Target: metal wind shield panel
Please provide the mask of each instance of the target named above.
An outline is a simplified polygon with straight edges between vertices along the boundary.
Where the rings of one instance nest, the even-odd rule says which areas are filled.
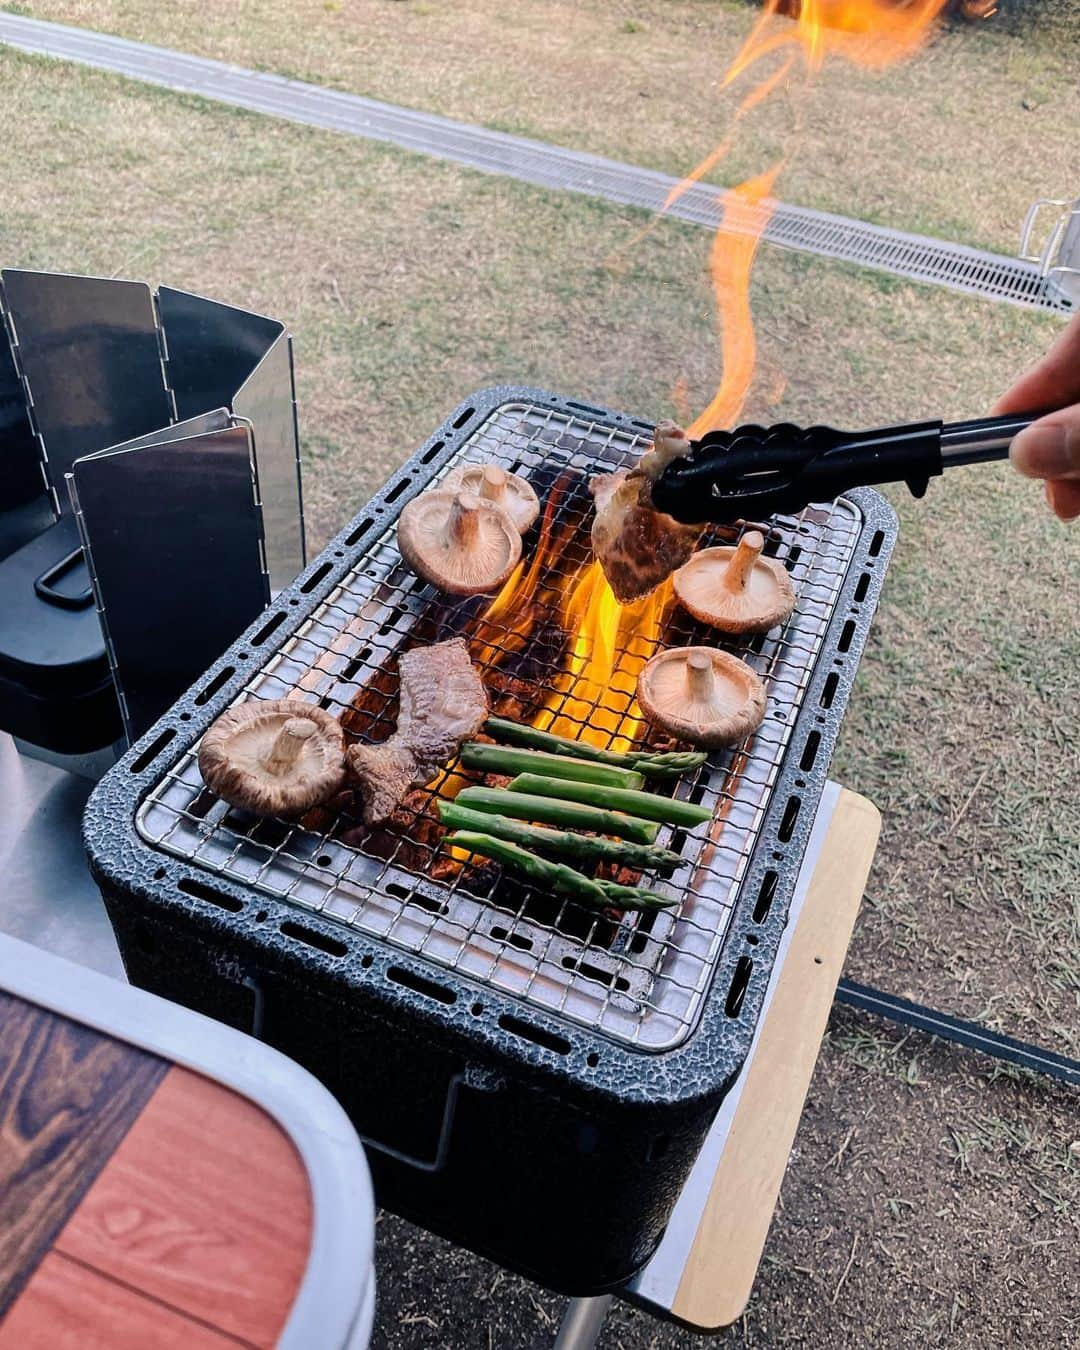
[[[178,417],[189,417],[219,406],[230,407],[237,418],[248,419],[254,436],[258,486],[264,522],[268,571],[273,592],[285,587],[305,564],[305,554],[298,442],[290,338],[283,324],[263,316],[170,287],[159,287],[158,302],[167,353],[167,374],[176,399]]]
[[[300,471],[290,340],[284,332],[277,337],[231,400],[235,418],[249,422],[253,435],[265,542],[266,562],[271,591],[275,593],[287,586],[303,567],[306,561]]]
[[[42,469],[40,451],[29,417],[23,387],[7,342],[0,340],[0,510],[20,505],[45,492],[46,484]],[[0,339],[3,338],[3,327],[0,319]]]
[[[69,482],[128,738],[134,740],[267,604],[268,590],[262,563],[261,521],[255,492],[253,446],[247,427],[233,425],[224,409],[75,462]]]
[[[152,294],[145,283],[7,269],[0,276],[19,367],[25,381],[57,514],[69,508],[62,481],[75,459],[171,423],[174,406],[165,385]]]
[[[0,612],[0,728],[61,752],[78,726],[79,749],[111,743],[118,735],[116,702],[108,687],[110,668],[124,705],[128,735],[137,735],[234,636],[303,567],[305,555],[291,341],[281,322],[165,286],[155,294],[142,282],[7,269],[0,274],[0,559],[12,603]],[[64,481],[75,473],[76,486],[108,481],[116,491],[87,508],[82,535],[99,552],[104,538],[127,538],[128,580],[103,562],[95,581],[98,613],[115,629],[107,657]],[[218,491],[217,458],[191,439],[211,429],[222,432],[242,424],[244,434],[214,441],[244,446],[248,483],[234,541],[227,538],[211,495]],[[182,509],[187,529],[163,536],[166,547],[195,574],[194,559],[223,578],[208,612],[195,613],[179,574],[162,578],[151,528]],[[176,673],[170,680],[157,667],[162,654],[148,649],[155,623],[137,623],[128,606],[131,579],[144,585],[146,609],[175,637]],[[75,472],[75,465],[107,451],[128,457],[155,449],[146,459]],[[200,454],[165,453],[182,442]]]

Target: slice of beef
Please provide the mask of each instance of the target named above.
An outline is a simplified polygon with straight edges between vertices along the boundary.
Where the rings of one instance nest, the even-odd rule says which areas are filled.
[[[427,784],[453,758],[462,742],[478,732],[488,713],[488,700],[480,676],[470,660],[465,640],[458,638],[406,652],[399,659],[400,691],[398,721],[394,734],[380,745],[353,745],[345,755],[350,778],[362,793],[364,822],[371,826],[388,818],[413,784]]]

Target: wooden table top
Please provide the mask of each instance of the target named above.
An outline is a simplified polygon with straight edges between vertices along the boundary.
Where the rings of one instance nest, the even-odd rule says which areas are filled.
[[[308,1175],[291,1139],[261,1107],[209,1078],[12,995],[0,993],[0,1350],[144,1350],[148,1347],[272,1346],[284,1325],[307,1263],[313,1221]]]

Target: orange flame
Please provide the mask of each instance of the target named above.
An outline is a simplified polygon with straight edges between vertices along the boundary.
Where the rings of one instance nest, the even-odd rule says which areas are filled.
[[[670,581],[639,601],[626,605],[618,603],[598,563],[589,563],[567,598],[562,625],[573,635],[566,666],[536,724],[541,729],[619,751],[630,749],[643,724],[636,703],[636,685],[640,669],[657,648],[671,595]]]
[[[915,53],[948,0],[765,0],[763,11],[720,82],[725,91],[745,77],[751,82],[736,109],[726,138],[671,191],[663,209],[667,210],[692,184],[702,181],[727,156],[741,120],[781,88],[804,94],[828,54],[836,53],[863,66],[878,69]],[[641,601],[623,607],[616,600],[597,562],[586,565],[562,601],[561,623],[572,638],[556,690],[535,720],[539,728],[619,749],[629,748],[644,723],[634,695],[639,670],[657,648],[672,595],[669,583]],[[722,218],[711,248],[709,269],[721,342],[721,375],[715,396],[686,429],[693,438],[736,421],[755,375],[756,347],[750,301],[750,276],[760,241],[774,207],[772,190],[792,151],[789,147],[774,163],[721,196]],[[530,569],[519,569],[484,613],[484,620],[506,622],[519,643],[528,639],[539,588],[553,545],[547,528]],[[680,383],[672,393],[677,406],[686,400],[685,386]],[[801,70],[801,86],[791,90],[792,80]]]

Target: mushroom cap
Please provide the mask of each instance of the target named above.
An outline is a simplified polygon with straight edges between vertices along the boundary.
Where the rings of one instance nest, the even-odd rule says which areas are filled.
[[[695,554],[673,576],[673,587],[678,601],[696,619],[728,633],[764,632],[785,620],[795,607],[796,597],[788,572],[778,561],[760,555],[762,535],[751,531],[734,547],[721,546],[705,549]]]
[[[440,485],[441,489],[471,492],[497,505],[509,516],[519,533],[524,534],[537,518],[540,508],[538,496],[527,480],[504,469],[500,466],[488,463],[468,465],[450,472]]]
[[[761,680],[751,668],[732,654],[705,646],[667,649],[653,656],[640,671],[637,688],[637,699],[648,720],[689,743],[708,749],[734,743],[761,725],[766,709],[766,690]]]
[[[253,698],[226,711],[206,732],[199,747],[198,762],[206,787],[234,806],[261,815],[297,815],[319,804],[341,789],[345,780],[343,729],[336,719],[319,707],[289,699],[263,701]]]
[[[406,505],[398,522],[398,545],[402,556],[417,573],[448,594],[467,596],[490,591],[504,583],[521,557],[521,536],[502,508],[474,494],[451,489],[426,490]]]

